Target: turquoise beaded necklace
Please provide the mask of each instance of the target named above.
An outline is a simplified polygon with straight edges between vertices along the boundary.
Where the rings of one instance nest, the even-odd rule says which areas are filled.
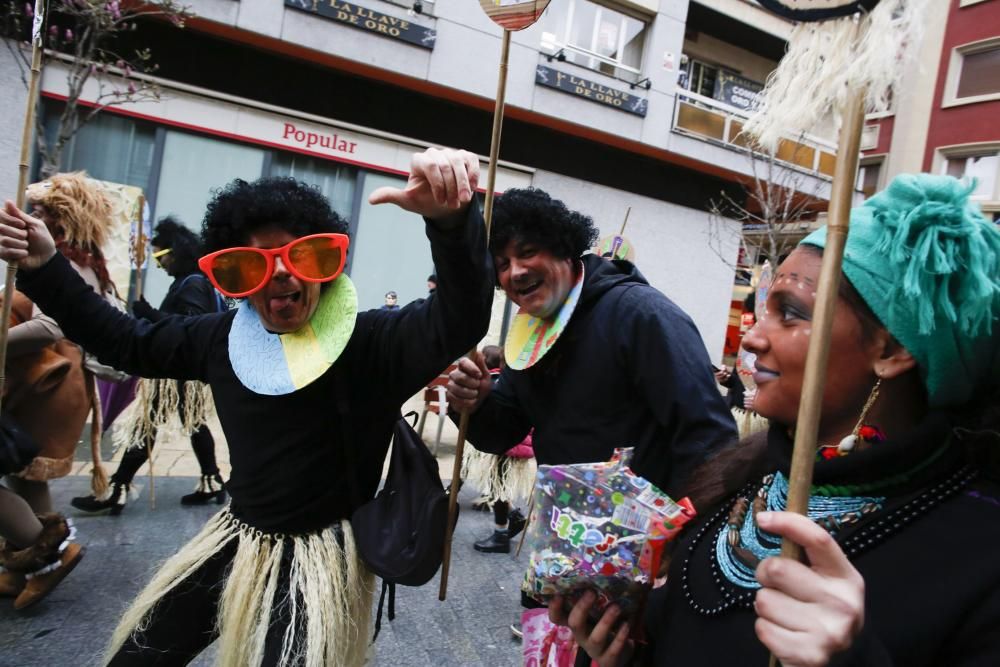
[[[784,511],[787,504],[788,481],[784,474],[778,472],[766,476],[753,501],[748,498],[737,499],[730,513],[726,529],[720,532],[716,542],[716,556],[720,571],[730,583],[742,588],[755,589],[761,588],[755,577],[756,566],[764,559],[779,555],[781,538],[761,530],[757,525],[755,515],[762,511]],[[881,509],[886,497],[876,496],[850,496],[842,495],[828,496],[812,495],[809,500],[807,516],[834,535],[844,526],[856,522],[866,515]]]

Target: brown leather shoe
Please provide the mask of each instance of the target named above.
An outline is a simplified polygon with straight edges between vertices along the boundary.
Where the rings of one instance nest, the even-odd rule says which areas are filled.
[[[48,595],[76,566],[82,558],[84,552],[83,547],[75,543],[69,543],[61,554],[58,562],[53,564],[55,568],[43,574],[36,574],[28,577],[24,588],[14,601],[14,610],[21,610],[38,602]]]
[[[0,574],[0,597],[14,597],[18,596],[25,586],[25,579],[23,574],[5,571]]]

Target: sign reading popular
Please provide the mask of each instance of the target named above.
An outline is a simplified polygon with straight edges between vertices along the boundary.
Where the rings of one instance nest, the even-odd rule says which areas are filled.
[[[285,6],[321,16],[325,18],[377,34],[409,43],[427,49],[433,49],[436,41],[436,31],[403,19],[340,0],[285,0]]]
[[[556,89],[618,110],[645,117],[647,112],[647,100],[630,93],[603,85],[583,78],[544,66],[539,65],[536,70],[536,84]]]

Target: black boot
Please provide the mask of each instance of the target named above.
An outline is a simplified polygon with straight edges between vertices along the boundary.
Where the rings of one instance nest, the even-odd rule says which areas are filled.
[[[226,499],[226,492],[224,488],[224,484],[220,475],[216,473],[213,475],[202,475],[197,488],[193,493],[182,496],[181,501],[181,505],[204,505],[214,500],[218,504],[223,504]]]
[[[93,495],[81,497],[74,497],[71,501],[72,507],[88,512],[98,512],[109,510],[111,515],[120,515],[126,504],[127,499],[131,489],[130,485],[112,480],[111,484],[106,494],[100,498]]]
[[[488,537],[474,543],[474,548],[478,551],[486,553],[509,553],[510,549],[510,537],[507,531],[496,530]]]
[[[526,524],[526,518],[519,509],[515,509],[510,512],[508,522],[508,536],[512,539],[520,533],[524,528]]]

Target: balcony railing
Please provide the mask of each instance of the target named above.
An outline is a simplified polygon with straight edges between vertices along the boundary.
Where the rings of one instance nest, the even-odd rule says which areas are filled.
[[[673,124],[673,131],[714,142],[733,149],[743,151],[751,151],[749,139],[741,134],[745,121],[750,117],[747,112],[714,99],[690,92],[679,90],[676,97]],[[832,177],[836,160],[836,144],[804,133],[794,138],[789,137],[780,141],[775,157],[779,161],[793,168],[809,172],[819,176]]]

